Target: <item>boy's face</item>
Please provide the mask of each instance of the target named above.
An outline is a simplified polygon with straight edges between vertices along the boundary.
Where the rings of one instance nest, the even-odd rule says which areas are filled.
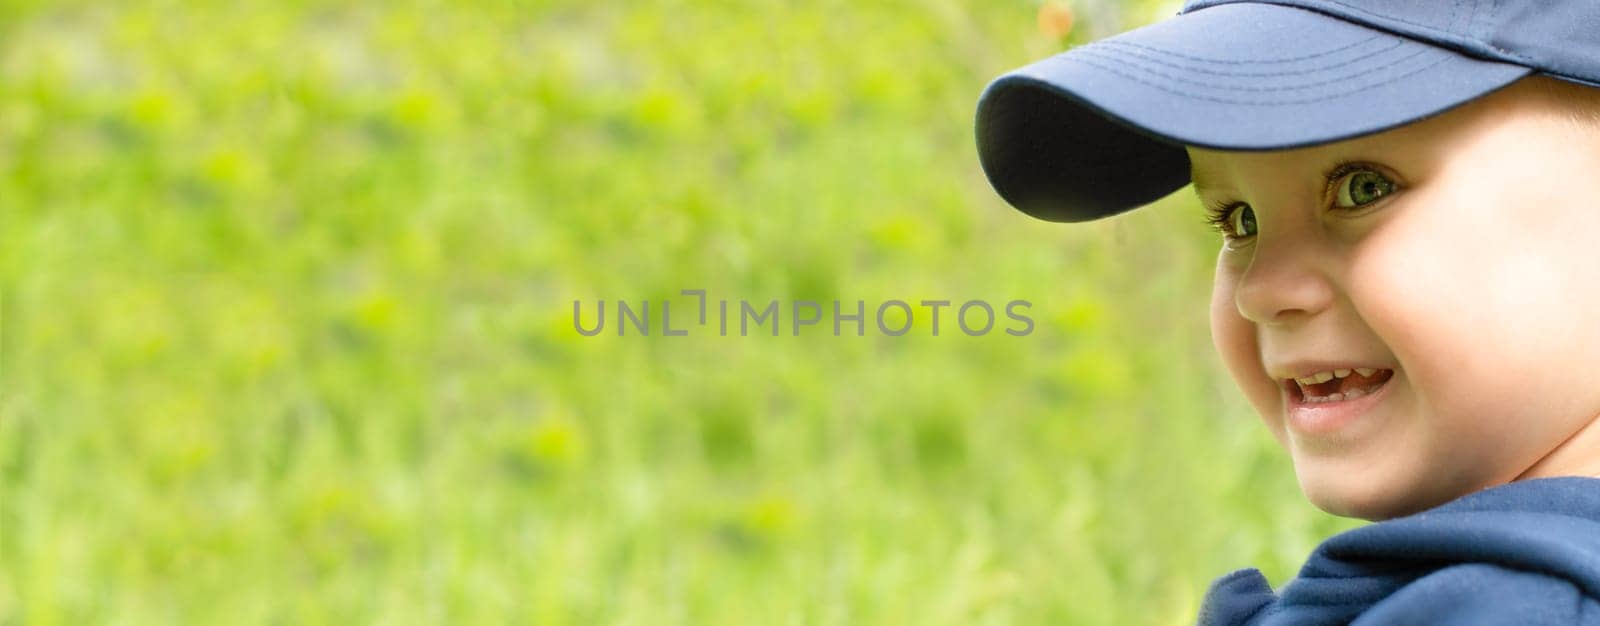
[[[1200,196],[1207,205],[1226,204],[1229,234],[1218,257],[1211,313],[1214,342],[1235,380],[1281,444],[1291,453],[1301,487],[1312,502],[1329,513],[1376,520],[1417,512],[1479,489],[1531,476],[1600,474],[1600,425],[1585,430],[1600,413],[1600,133],[1568,118],[1565,104],[1526,80],[1452,111],[1387,132],[1313,148],[1251,153],[1189,149]],[[1325,382],[1290,380],[1323,371],[1344,375]]]

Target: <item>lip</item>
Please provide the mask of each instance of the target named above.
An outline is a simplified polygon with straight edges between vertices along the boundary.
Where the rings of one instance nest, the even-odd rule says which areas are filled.
[[[1394,373],[1374,392],[1354,399],[1317,403],[1306,403],[1294,390],[1283,389],[1287,411],[1287,426],[1298,435],[1310,438],[1327,438],[1340,433],[1362,418],[1373,413],[1373,409],[1385,400],[1401,372],[1394,368]]]

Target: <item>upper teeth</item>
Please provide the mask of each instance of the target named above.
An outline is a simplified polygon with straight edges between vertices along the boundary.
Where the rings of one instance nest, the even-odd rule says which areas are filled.
[[[1364,377],[1370,377],[1379,370],[1372,368],[1363,368],[1345,369],[1341,368],[1330,371],[1324,371],[1315,373],[1304,377],[1294,379],[1302,385],[1320,384],[1336,378],[1344,378],[1350,375],[1353,371]]]

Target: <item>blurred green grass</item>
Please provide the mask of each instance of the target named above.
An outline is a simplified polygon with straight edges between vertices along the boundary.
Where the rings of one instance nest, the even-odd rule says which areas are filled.
[[[0,18],[0,624],[1189,624],[1210,578],[1252,564],[1283,583],[1317,540],[1351,523],[1321,514],[1299,496],[1290,466],[1212,357],[1205,317],[1214,242],[1187,195],[1107,222],[1068,227],[1029,220],[1005,207],[985,183],[972,148],[972,106],[987,79],[1063,47],[1038,31],[1035,2],[662,2],[126,3],[7,2]],[[882,335],[580,337],[572,328],[572,301],[660,301],[697,287],[716,300],[1030,299],[1032,336]],[[1173,7],[1103,3],[1079,6],[1078,39],[1167,15]]]

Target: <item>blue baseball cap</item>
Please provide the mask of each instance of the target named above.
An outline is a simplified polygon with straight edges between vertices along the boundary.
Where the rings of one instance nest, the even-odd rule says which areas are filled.
[[[1160,199],[1190,182],[1187,145],[1220,150],[1281,150],[1343,140],[1392,128],[1435,115],[1536,73],[1600,88],[1600,0],[1189,0],[1173,18],[1072,49],[1006,73],[989,84],[980,96],[975,121],[979,159],[991,184],[1005,201],[1029,215],[1049,221],[1080,222],[1117,214]]]

